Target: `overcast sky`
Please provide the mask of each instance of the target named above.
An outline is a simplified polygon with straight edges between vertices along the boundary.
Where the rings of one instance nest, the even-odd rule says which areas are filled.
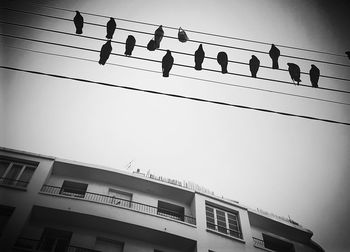
[[[348,195],[350,175],[350,130],[349,126],[267,113],[168,97],[0,69],[0,146],[23,150],[126,170],[129,161],[133,161],[131,168],[172,178],[190,180],[211,189],[217,194],[236,200],[246,205],[263,209],[292,219],[314,232],[314,239],[328,251],[348,251],[350,247],[350,199]],[[121,65],[98,65],[98,53],[9,38],[1,38],[1,64],[9,66],[128,86],[292,113],[350,123],[350,106],[202,81],[176,76],[180,75],[346,103],[350,103],[349,94],[293,85],[174,66],[168,79],[162,77],[160,63],[150,62],[125,57],[111,56],[108,62]],[[187,29],[341,54],[350,49],[348,1],[334,1],[330,4],[322,4],[315,0],[279,1],[275,0],[167,1],[92,1],[47,1],[35,2],[69,9]],[[100,41],[2,24],[1,33],[72,45],[99,50],[104,42]],[[11,12],[3,12],[2,20],[72,33],[76,30],[72,22]],[[298,64],[303,72],[308,72],[312,63],[316,64],[323,75],[350,78],[349,68],[333,65],[280,57],[280,67],[286,70],[288,61]],[[253,49],[269,52],[270,46],[197,34],[188,32],[190,39]],[[204,45],[206,56],[216,57],[218,51],[226,51],[230,60],[249,62],[252,52]],[[348,64],[348,58],[294,50],[280,47],[282,54]],[[182,43],[165,37],[161,43],[161,49],[194,53],[199,44],[191,42]],[[75,13],[17,4],[11,7],[72,19]],[[113,39],[124,42],[129,34],[136,36],[136,44],[146,45],[152,36],[128,31],[117,30]],[[320,78],[319,87],[350,91],[348,81]],[[290,81],[288,72],[261,68],[257,76]],[[117,21],[117,27],[144,31],[153,33],[157,27]],[[161,60],[165,53],[161,51],[150,52],[143,48],[136,48],[132,55]],[[106,30],[102,27],[84,25],[83,34],[104,39]],[[227,71],[249,75],[249,66],[230,63]],[[92,59],[94,62],[24,51],[19,48]],[[194,57],[173,54],[176,63],[194,66]],[[271,66],[271,60],[267,54],[255,53],[262,65]],[[85,21],[105,24],[109,19],[84,15]],[[205,59],[202,67],[221,70],[215,60]],[[112,43],[113,52],[124,54],[124,45]],[[310,86],[309,75],[301,75],[302,84]],[[165,29],[165,35],[177,36],[177,30]],[[157,72],[137,70],[130,67],[136,67]]]

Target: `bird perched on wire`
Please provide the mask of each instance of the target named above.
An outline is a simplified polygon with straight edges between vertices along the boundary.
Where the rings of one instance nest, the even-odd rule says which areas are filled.
[[[116,23],[114,19],[115,18],[110,17],[110,19],[107,23],[106,27],[107,33],[106,38],[108,39],[112,39],[116,28]]]
[[[150,51],[155,51],[156,48],[155,41],[156,40],[152,39],[148,42],[147,47],[147,49]]]
[[[189,39],[185,31],[185,30],[180,27],[179,26],[178,35],[178,40],[183,43],[184,43],[189,40]]]
[[[159,48],[160,47],[160,43],[164,35],[164,32],[161,24],[155,31],[154,35],[154,39],[156,48]]]
[[[318,83],[320,75],[320,71],[315,65],[311,64],[311,68],[309,72],[310,78],[310,79],[312,86],[317,88],[318,87]]]
[[[253,54],[249,62],[250,71],[252,76],[252,77],[256,78],[258,70],[260,66],[260,62],[258,58],[254,55]]]
[[[202,70],[202,64],[204,60],[205,56],[205,53],[203,49],[202,44],[200,44],[198,48],[195,52],[195,69],[198,70]]]
[[[172,67],[174,62],[174,58],[172,57],[171,52],[170,50],[167,50],[167,52],[163,58],[162,61],[162,67],[163,77],[169,77],[169,73]]]
[[[73,20],[75,25],[76,30],[76,34],[81,34],[83,33],[82,29],[83,29],[84,20],[82,16],[79,11],[76,11],[76,14]]]
[[[112,40],[109,40],[101,47],[100,56],[99,64],[101,65],[105,65],[105,64],[108,59],[110,55],[112,50],[111,41]]]
[[[350,51],[347,51],[345,52],[349,59],[350,59]]]
[[[129,35],[126,41],[125,48],[125,55],[128,56],[132,55],[132,52],[135,46],[136,40],[134,36],[130,35]]]
[[[288,69],[291,79],[292,77],[293,84],[295,80],[298,83],[295,85],[299,85],[300,81],[301,83],[300,76],[300,70],[299,66],[293,63],[287,63],[288,67]]]
[[[217,62],[220,64],[221,68],[221,72],[224,74],[228,72],[227,69],[228,61],[228,57],[226,53],[222,51],[223,52],[219,52],[217,56]]]
[[[278,59],[280,55],[280,51],[273,43],[269,52],[269,56],[271,57],[272,61],[272,68],[275,69],[279,69]]]

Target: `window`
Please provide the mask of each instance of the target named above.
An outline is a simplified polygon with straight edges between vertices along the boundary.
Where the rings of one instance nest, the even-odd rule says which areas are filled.
[[[239,216],[238,212],[232,211],[230,211],[216,207],[206,204],[206,212],[207,228],[213,230],[217,231],[221,233],[225,234],[242,239],[242,234],[240,225]]]
[[[72,232],[61,230],[54,229],[50,228],[45,228],[42,235],[39,246],[39,251],[45,251],[56,252],[67,251],[70,241],[72,234]]]
[[[66,181],[66,179],[63,183],[60,193],[61,194],[75,197],[84,198],[87,188],[88,184],[75,182],[71,181]]]
[[[158,202],[157,214],[179,220],[184,221],[184,207],[176,205],[167,202],[159,201]]]
[[[264,247],[272,250],[278,252],[293,252],[295,251],[294,246],[293,244],[286,241],[281,240],[277,238],[264,234],[263,233]]]
[[[110,188],[108,192],[109,197],[110,195],[109,203],[114,204],[112,205],[117,205],[125,207],[131,207],[132,194],[130,193],[125,192]]]
[[[37,163],[29,162],[18,160],[11,159],[0,157],[0,184],[14,186],[22,187],[23,188],[27,187],[28,184],[37,166]]]
[[[117,241],[104,238],[100,237],[97,237],[96,240],[95,246],[95,250],[106,252],[122,252],[124,248],[124,243]]]
[[[13,207],[2,205],[0,205],[0,238],[3,231],[15,208]]]

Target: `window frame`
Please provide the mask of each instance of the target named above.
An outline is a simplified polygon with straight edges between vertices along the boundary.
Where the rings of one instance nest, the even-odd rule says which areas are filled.
[[[229,236],[235,238],[243,240],[243,235],[241,223],[239,213],[238,211],[232,209],[228,209],[224,207],[220,206],[207,202],[205,203],[206,219],[207,230],[212,230],[221,234]],[[223,221],[224,219],[225,224],[225,226],[220,225],[219,226],[218,221],[222,223]],[[230,215],[236,216],[236,220],[232,219]],[[212,209],[212,211],[208,211],[208,207]],[[236,226],[236,229],[232,229],[232,226]],[[211,219],[215,221],[213,222],[207,219]],[[233,221],[234,222],[230,222],[229,219]],[[218,216],[218,211],[219,213],[219,219]],[[210,213],[209,217],[208,213]],[[223,216],[224,218],[223,220],[222,218]]]
[[[94,249],[96,249],[96,244],[98,244],[98,242],[103,242],[116,245],[120,247],[121,248],[121,252],[123,252],[124,251],[125,243],[124,241],[116,240],[103,237],[99,236],[97,236],[95,240],[95,244]],[[99,249],[98,251],[100,251]]]
[[[285,240],[280,237],[277,237],[273,235],[270,235],[266,233],[262,233],[262,236],[264,244],[264,248],[268,249],[272,251],[280,251],[295,252],[295,248],[294,244],[290,241]]]
[[[128,192],[117,189],[111,187],[109,188],[108,189],[108,196],[110,197],[109,202],[109,203],[113,205],[117,205],[125,207],[131,208],[132,206],[133,193]],[[117,197],[111,194],[113,194],[114,193],[118,195],[118,194],[122,197]],[[124,197],[122,196],[127,197],[130,199],[123,198]]]
[[[7,224],[12,215],[15,210],[15,207],[11,206],[5,205],[0,204],[0,238],[2,235],[2,233],[6,227]]]
[[[73,235],[73,232],[71,231],[58,229],[49,227],[45,227],[42,232],[40,240],[38,245],[37,246],[37,250],[42,251],[47,251],[46,247],[52,251],[56,251],[59,247],[63,245],[65,249],[69,250],[68,249]]]
[[[158,200],[157,209],[157,215],[163,216],[169,218],[180,221],[184,222],[185,218],[185,207],[168,202],[160,200]]]
[[[80,182],[69,180],[64,180],[61,187],[59,194],[67,196],[81,198],[85,198],[85,196],[87,192],[88,185],[89,184]],[[69,187],[69,185],[64,186],[66,182],[68,185],[69,183],[78,185],[78,184],[85,187],[86,188],[82,189],[80,193],[76,192],[72,191],[74,192],[64,191],[67,189],[72,189],[76,190],[77,188],[71,187]],[[80,190],[78,187],[78,192]]]
[[[14,187],[22,188],[26,189],[29,184],[36,170],[39,163],[25,160],[15,159],[7,158],[9,157],[0,156],[0,162],[4,162],[8,163],[8,164],[0,178],[0,185]],[[13,167],[16,166],[20,166],[20,171],[13,177],[15,178],[9,178],[8,176],[14,168]],[[27,180],[21,180],[22,175],[23,175],[26,170],[32,170],[32,172]]]

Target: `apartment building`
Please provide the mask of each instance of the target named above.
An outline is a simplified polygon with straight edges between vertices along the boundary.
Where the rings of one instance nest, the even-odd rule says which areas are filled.
[[[134,173],[86,164],[20,151],[0,148],[0,251],[32,251],[107,252],[112,251],[135,252],[195,252],[246,251],[306,251],[324,251],[319,245],[312,241],[312,232],[293,221],[248,208],[232,200],[227,200],[204,191],[186,187],[178,183],[171,183],[142,174],[138,172]]]

